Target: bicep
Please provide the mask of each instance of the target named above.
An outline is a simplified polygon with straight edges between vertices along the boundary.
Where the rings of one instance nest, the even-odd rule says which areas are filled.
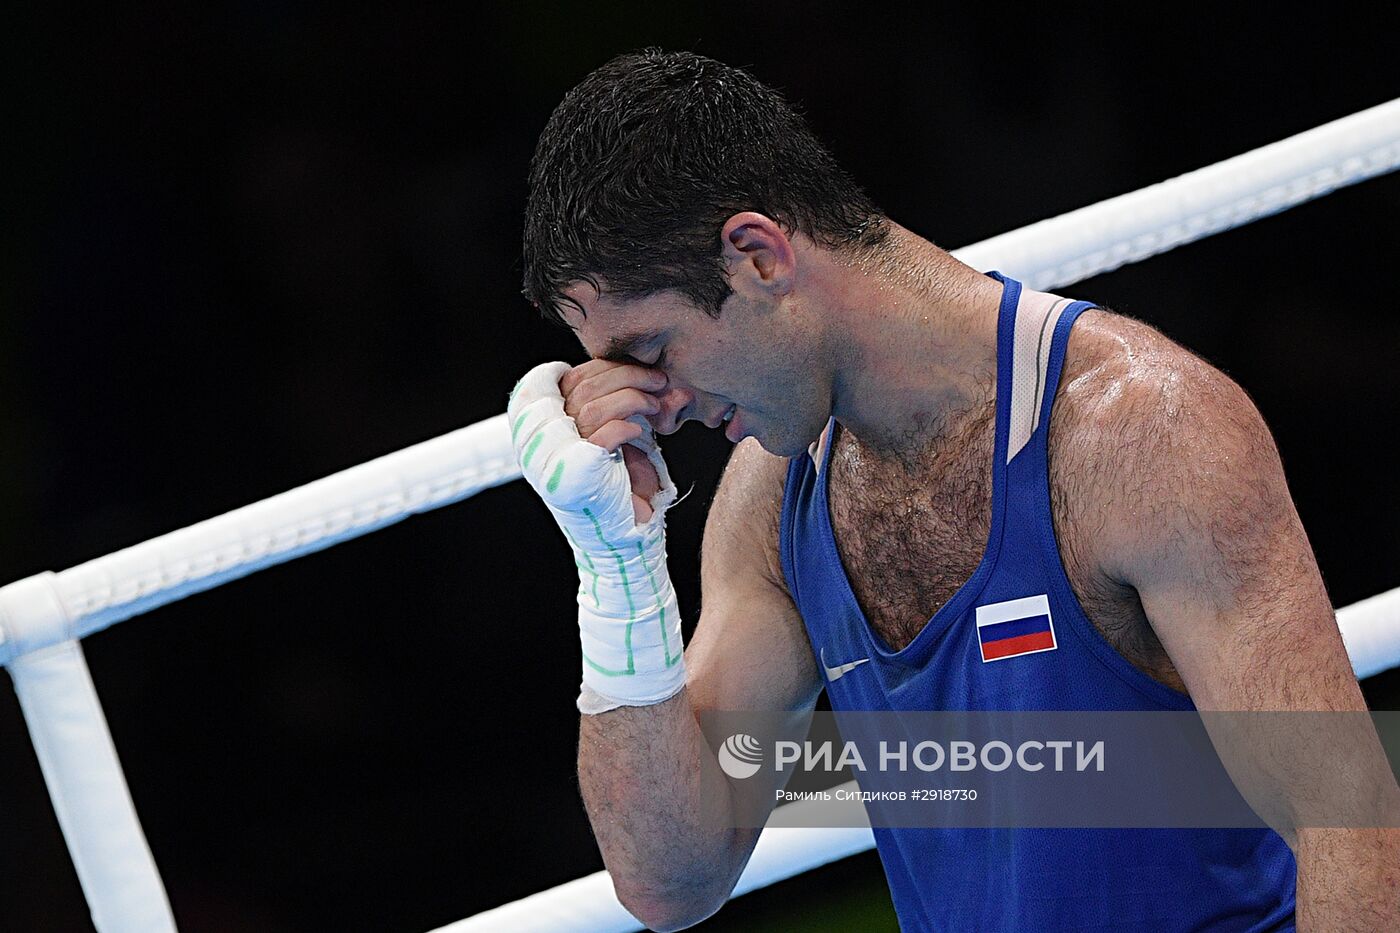
[[[686,651],[687,691],[696,710],[810,711],[822,686],[803,624],[785,584],[777,555],[779,521],[787,460],[767,453],[751,438],[735,448],[707,517],[701,553],[701,607],[699,623]]]
[[[1348,658],[1314,555],[1288,492],[1278,452],[1261,416],[1240,388],[1217,374],[1225,416],[1207,411],[1186,418],[1175,436],[1177,453],[1162,452],[1161,471],[1176,479],[1143,510],[1145,542],[1128,565],[1148,618],[1185,683],[1224,767],[1254,811],[1285,838],[1298,858],[1300,891],[1316,902],[1335,881],[1335,871],[1353,871],[1343,860],[1325,881],[1323,867],[1336,857],[1373,861],[1377,840],[1339,827],[1396,826],[1400,794]]]
[[[1288,490],[1278,451],[1262,417],[1243,390],[1218,371],[1204,368],[1187,376],[1185,384],[1166,387],[1155,411],[1139,412],[1137,423],[1146,442],[1125,459],[1115,575],[1136,589],[1147,617],[1199,709],[1273,709],[1320,710],[1365,709],[1313,552]]]

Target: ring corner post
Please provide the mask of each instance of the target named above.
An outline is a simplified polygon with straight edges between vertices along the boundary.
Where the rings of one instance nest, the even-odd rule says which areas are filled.
[[[99,700],[79,643],[69,640],[12,658],[7,665],[73,862],[83,889],[95,927],[101,933],[129,931],[172,931],[176,929],[165,890],[138,820]]]

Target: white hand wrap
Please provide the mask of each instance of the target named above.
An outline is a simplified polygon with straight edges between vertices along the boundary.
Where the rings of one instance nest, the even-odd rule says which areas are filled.
[[[572,367],[557,361],[536,366],[516,386],[507,409],[516,454],[525,479],[542,498],[569,541],[582,582],[577,598],[583,657],[583,683],[577,707],[589,715],[622,706],[654,705],[678,693],[685,681],[679,611],[666,566],[664,513],[677,496],[649,422],[639,415],[627,420],[643,425],[644,435],[630,443],[645,453],[657,470],[661,489],[651,500],[653,515],[644,525],[635,522],[630,480],[621,449],[612,454],[581,438],[574,420],[566,414],[558,380]]]

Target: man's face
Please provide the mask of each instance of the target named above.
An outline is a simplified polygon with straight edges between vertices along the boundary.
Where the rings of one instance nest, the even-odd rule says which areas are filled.
[[[669,385],[657,395],[662,410],[648,418],[658,433],[670,434],[688,419],[723,429],[732,442],[752,435],[771,454],[795,457],[820,435],[830,411],[830,387],[819,379],[803,328],[795,324],[790,310],[779,306],[761,306],[731,294],[716,320],[676,292],[661,292],[637,300],[601,296],[587,283],[575,283],[564,294],[584,307],[586,316],[564,303],[564,315],[590,357],[622,363],[636,363],[666,372]],[[728,425],[721,420],[733,408],[734,414]]]

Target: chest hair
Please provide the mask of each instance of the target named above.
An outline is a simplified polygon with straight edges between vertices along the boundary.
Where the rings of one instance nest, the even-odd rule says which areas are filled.
[[[992,500],[991,467],[995,441],[995,405],[989,398],[963,413],[916,455],[900,462],[873,454],[836,426],[827,479],[831,519],[837,547],[852,589],[870,625],[890,649],[899,650],[911,643],[928,621],[974,573],[985,552],[991,522]],[[1146,619],[1134,592],[1102,579],[1094,567],[1086,510],[1077,507],[1069,492],[1082,497],[1093,484],[1082,475],[1058,476],[1057,463],[1072,472],[1077,468],[1057,442],[1073,431],[1072,417],[1057,405],[1051,420],[1051,510],[1066,575],[1089,620],[1110,645],[1143,673],[1178,690],[1184,687]]]
[[[900,463],[872,454],[853,437],[836,427],[829,466],[828,493],[836,544],[855,595],[873,629],[894,650],[907,646],[930,618],[973,573],[984,551],[991,520],[991,461],[994,442],[995,411],[989,401],[977,405],[914,456]]]

